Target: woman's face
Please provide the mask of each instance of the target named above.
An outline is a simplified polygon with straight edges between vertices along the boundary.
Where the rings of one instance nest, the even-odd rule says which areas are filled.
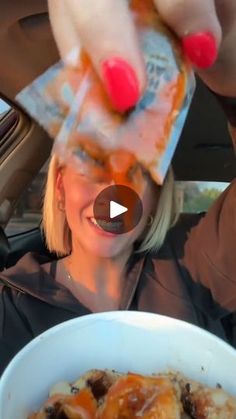
[[[97,257],[114,258],[125,252],[129,251],[134,243],[141,235],[144,231],[148,221],[149,215],[153,212],[156,207],[159,193],[159,189],[150,178],[148,175],[143,175],[141,180],[139,172],[138,192],[137,189],[137,184],[124,182],[125,186],[132,187],[138,194],[142,201],[143,209],[143,214],[141,219],[137,226],[132,230],[123,234],[114,234],[108,233],[97,226],[90,220],[94,217],[93,207],[96,198],[101,191],[107,187],[116,183],[112,182],[103,182],[97,183],[82,175],[72,166],[66,166],[58,170],[56,185],[58,199],[63,201],[65,208],[65,215],[72,234],[72,242],[73,250],[76,246],[80,246],[87,252],[96,255]],[[122,184],[120,178],[118,184]]]

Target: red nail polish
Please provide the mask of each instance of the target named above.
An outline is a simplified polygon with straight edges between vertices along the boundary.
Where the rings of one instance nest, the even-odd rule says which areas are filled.
[[[193,34],[184,37],[182,41],[183,47],[185,53],[193,64],[194,65],[202,69],[205,69],[212,66],[216,60],[217,56],[217,48],[216,41],[214,37],[211,33],[207,32],[201,32]]]
[[[135,106],[138,101],[140,93],[138,81],[135,72],[131,66],[127,62],[122,59],[118,58],[113,58],[106,61],[102,63],[102,71],[105,87],[112,103],[115,109],[120,112],[124,112],[131,108]]]

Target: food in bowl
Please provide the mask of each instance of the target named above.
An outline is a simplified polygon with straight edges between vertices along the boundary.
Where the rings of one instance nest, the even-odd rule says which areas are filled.
[[[48,399],[38,413],[31,414],[27,419],[132,419],[136,418],[153,419],[236,419],[236,399],[226,393],[219,384],[216,388],[211,388],[187,378],[178,372],[159,373],[147,376],[133,373],[122,374],[112,370],[90,370],[82,376],[73,384],[62,382],[55,385],[51,390]]]

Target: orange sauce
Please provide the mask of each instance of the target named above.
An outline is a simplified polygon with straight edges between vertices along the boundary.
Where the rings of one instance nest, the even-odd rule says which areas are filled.
[[[76,68],[66,67],[58,76],[59,83],[53,83],[48,88],[56,90],[51,92],[53,97],[58,95],[58,84],[68,83],[74,95],[78,94],[88,74],[89,81],[87,92],[75,118],[75,125],[66,139],[66,148],[75,150],[77,146],[83,145],[91,156],[104,162],[104,168],[90,166],[88,176],[94,183],[97,179],[106,182],[113,181],[117,184],[127,185],[133,188],[139,193],[143,190],[144,182],[140,171],[136,171],[131,182],[127,175],[137,163],[137,155],[142,164],[151,174],[154,180],[161,183],[158,177],[158,165],[166,149],[177,114],[180,110],[184,100],[187,78],[186,65],[183,61],[183,53],[179,42],[176,37],[161,21],[152,0],[132,0],[130,6],[136,17],[136,23],[138,27],[148,28],[166,33],[172,45],[180,71],[177,77],[173,77],[170,82],[166,82],[159,92],[160,96],[159,100],[167,105],[159,111],[154,113],[153,119],[148,119],[145,112],[140,112],[136,120],[137,132],[141,133],[137,142],[127,134],[124,127],[124,137],[119,138],[118,146],[116,152],[112,148],[104,150],[98,145],[100,140],[85,135],[76,130],[81,120],[86,120],[86,116],[93,118],[93,110],[100,109],[103,121],[109,125],[109,129],[114,132],[127,122],[128,115],[118,113],[113,109],[102,84],[86,52],[82,51],[78,64]],[[59,96],[58,101],[62,108],[62,112],[67,116],[69,109],[68,104]],[[152,129],[152,140],[148,142],[148,133]],[[153,133],[152,123],[157,129],[156,137]],[[147,142],[140,140],[143,134]],[[59,127],[53,127],[56,133]],[[157,56],[163,52],[156,51]],[[144,150],[146,158],[142,156]]]
[[[185,92],[186,78],[185,74],[181,73],[180,73],[175,83],[170,83],[170,84],[167,89],[162,93],[164,93],[161,98],[165,101],[167,99],[164,95],[168,95],[172,97],[172,110],[167,117],[164,128],[164,134],[162,138],[158,139],[157,146],[157,147],[161,147],[164,149],[169,138],[173,125],[176,115],[175,116],[174,111],[178,112],[180,108],[183,101]]]
[[[176,413],[179,406],[178,405],[177,399],[170,381],[166,378],[158,377],[146,377],[136,374],[129,374],[126,376],[121,378],[112,386],[107,395],[106,401],[104,406],[99,413],[97,417],[99,419],[112,419],[126,418],[133,419],[137,418],[150,419],[156,418],[169,419],[176,419]]]
[[[69,397],[68,400],[65,400],[65,405],[76,408],[77,407],[81,408],[81,411],[86,413],[87,414],[80,418],[83,419],[94,419],[96,415],[97,405],[96,401],[90,390],[88,388],[84,389],[83,389],[73,396]]]
[[[113,150],[107,150],[101,147],[91,137],[83,135],[77,135],[70,139],[70,146],[71,150],[74,150],[76,157],[76,151],[83,150],[90,156],[93,162],[85,164],[85,169],[89,170],[87,174],[89,179],[94,182],[112,183],[131,187],[138,193],[142,193],[144,184],[144,180],[141,167],[138,162],[134,154],[129,151],[120,148]],[[79,161],[78,163],[78,171],[79,169]],[[77,159],[80,159],[79,155]]]
[[[135,419],[139,418],[148,419],[174,419],[178,418],[181,411],[181,405],[175,389],[170,379],[164,376],[144,376],[134,373],[129,373],[117,379],[117,380],[109,389],[102,403],[98,404],[89,388],[85,388],[81,390],[76,394],[72,396],[55,395],[46,402],[44,406],[48,406],[59,400],[67,418],[94,419]],[[29,416],[29,419],[46,419],[43,411]]]

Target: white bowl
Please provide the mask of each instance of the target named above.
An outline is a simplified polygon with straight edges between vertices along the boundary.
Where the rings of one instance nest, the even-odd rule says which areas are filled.
[[[124,372],[130,371],[149,374],[170,369],[177,369],[189,377],[206,384],[214,386],[219,382],[231,395],[236,395],[236,351],[224,342],[213,335],[197,327],[181,321],[170,318],[149,313],[126,311],[128,312],[112,312],[88,315],[62,323],[39,336],[19,352],[6,369],[0,381],[0,419],[26,419],[29,412],[40,407],[43,401],[47,398],[50,387],[56,382],[66,380],[71,381],[75,380],[83,373],[92,368],[109,368]]]

